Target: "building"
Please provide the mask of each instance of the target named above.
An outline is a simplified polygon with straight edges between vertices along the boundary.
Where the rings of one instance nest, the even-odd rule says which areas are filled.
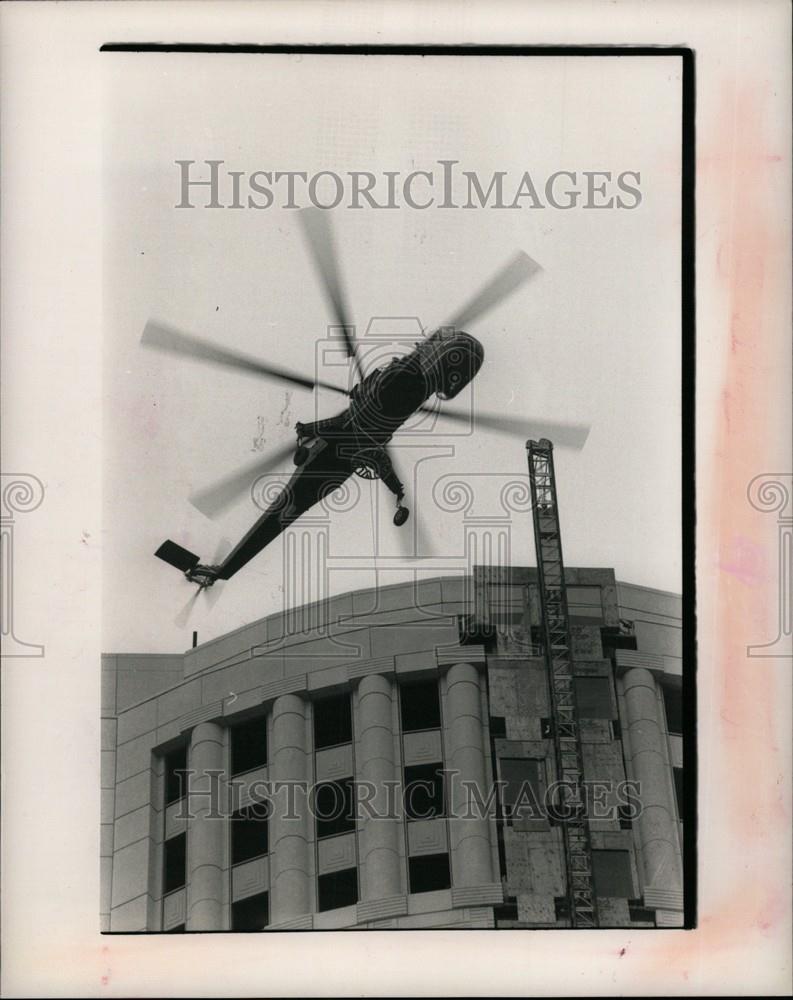
[[[435,579],[342,595],[319,604],[268,617],[178,655],[111,654],[103,659],[102,923],[106,931],[134,931],[382,928],[557,928],[571,925],[562,821],[544,810],[557,769],[548,670],[542,652],[536,569],[476,567],[472,576]],[[599,925],[617,927],[683,926],[682,826],[681,600],[675,595],[617,582],[611,569],[566,569],[585,784],[591,793],[588,829]],[[468,816],[472,786],[488,793],[498,781],[498,795]],[[289,804],[283,791],[306,789]],[[368,812],[351,803],[362,798],[372,804]]]

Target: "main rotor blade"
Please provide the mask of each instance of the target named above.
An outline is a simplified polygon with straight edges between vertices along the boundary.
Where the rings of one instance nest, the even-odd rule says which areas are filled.
[[[348,391],[333,384],[306,377],[275,365],[260,361],[250,356],[229,348],[219,346],[208,341],[180,331],[166,324],[151,320],[146,325],[141,340],[143,346],[231,369],[277,379],[308,389],[319,387],[331,390],[349,396]]]
[[[501,302],[542,269],[540,265],[524,252],[520,251],[499,271],[449,320],[443,326],[458,329],[465,329]]]
[[[478,426],[521,437],[525,440],[544,437],[550,439],[554,445],[576,449],[582,449],[587,439],[590,429],[589,425],[557,422],[528,418],[504,416],[498,414],[474,412],[472,417],[471,413],[440,409],[436,413],[439,418],[461,423],[472,423],[474,428]],[[432,407],[420,407],[423,412],[436,412]]]
[[[232,504],[247,491],[259,476],[273,469],[288,458],[296,448],[295,442],[290,442],[265,458],[261,458],[239,470],[217,481],[208,487],[193,494],[189,498],[190,503],[209,518],[216,517]]]
[[[348,357],[352,359],[359,377],[364,378],[357,352],[356,344],[353,336],[351,315],[347,305],[340,274],[337,266],[334,242],[327,213],[317,208],[305,208],[299,212],[305,238],[320,279],[323,290],[332,308],[335,321],[341,328],[345,343]]]

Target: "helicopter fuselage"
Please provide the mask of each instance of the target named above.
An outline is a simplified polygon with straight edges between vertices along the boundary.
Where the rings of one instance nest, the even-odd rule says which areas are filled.
[[[484,352],[479,340],[461,331],[441,331],[416,345],[413,351],[402,357],[396,357],[387,365],[369,374],[352,389],[349,407],[332,420],[338,432],[366,442],[382,445],[388,443],[395,432],[435,394],[445,401],[454,398],[475,376],[483,362]]]
[[[384,462],[389,470],[390,463],[382,451],[397,430],[435,393],[444,399],[454,398],[475,376],[482,364],[484,351],[478,340],[462,331],[439,331],[421,342],[410,353],[369,374],[353,388],[349,406],[337,416],[302,427],[315,442],[306,459],[295,471],[283,489],[215,572],[218,579],[228,579],[304,513],[340,486],[362,466],[377,467]]]
[[[156,320],[148,320],[140,342],[147,347],[225,369],[276,380],[308,390],[323,389],[351,397],[345,409],[334,417],[296,426],[297,438],[293,455],[295,470],[284,486],[281,475],[269,479],[266,492],[257,488],[289,454],[288,447],[225,478],[189,498],[196,508],[209,516],[220,512],[255,481],[254,497],[266,495],[259,518],[221,565],[202,565],[196,555],[169,539],[154,554],[183,573],[202,590],[220,579],[228,579],[309,509],[355,474],[367,479],[379,478],[396,497],[395,526],[402,527],[411,513],[403,503],[405,489],[398,476],[389,444],[394,434],[416,414],[468,422],[471,414],[440,411],[426,402],[434,395],[440,400],[453,400],[473,379],[485,360],[481,342],[460,329],[485,315],[541,269],[524,251],[519,251],[462,305],[445,326],[419,341],[411,352],[366,375],[363,367],[339,269],[328,215],[318,209],[306,209],[298,215],[334,326],[360,379],[350,391],[317,375],[308,376],[228,346],[198,337]],[[479,424],[487,427],[505,427],[501,415],[476,414]]]

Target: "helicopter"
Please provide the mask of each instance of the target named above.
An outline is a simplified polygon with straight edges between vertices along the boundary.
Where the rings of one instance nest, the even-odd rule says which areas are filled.
[[[463,329],[478,320],[542,269],[523,250],[516,253],[450,320],[415,344],[413,350],[368,373],[363,370],[337,263],[328,215],[318,208],[300,210],[299,214],[309,253],[357,380],[351,389],[303,375],[152,320],[146,324],[140,343],[145,347],[207,364],[272,379],[308,390],[323,388],[349,397],[347,407],[333,417],[295,425],[295,441],[192,495],[189,501],[206,516],[215,517],[250,488],[256,479],[292,457],[295,469],[282,491],[223,560],[215,564],[202,564],[198,556],[169,539],[154,554],[184,574],[187,580],[198,585],[198,593],[220,580],[228,580],[307,511],[353,476],[381,480],[396,498],[394,525],[404,526],[411,512],[403,502],[405,493],[390,444],[395,434],[414,414],[429,413],[440,419],[493,429],[527,438],[527,431],[541,432],[563,446],[582,448],[589,430],[585,425],[530,421],[496,414],[461,412],[439,406],[457,397],[480,371],[485,357],[482,342]]]

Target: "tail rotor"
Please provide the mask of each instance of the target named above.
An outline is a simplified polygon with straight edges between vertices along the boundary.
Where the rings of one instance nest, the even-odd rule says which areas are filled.
[[[203,605],[205,613],[211,612],[222,593],[222,585],[224,581],[214,578],[209,575],[200,575],[197,580],[192,581],[197,588],[186,603],[174,618],[174,624],[181,629],[188,625],[199,602]],[[220,565],[231,548],[231,544],[229,540],[224,538],[219,543],[214,553],[210,568]]]

